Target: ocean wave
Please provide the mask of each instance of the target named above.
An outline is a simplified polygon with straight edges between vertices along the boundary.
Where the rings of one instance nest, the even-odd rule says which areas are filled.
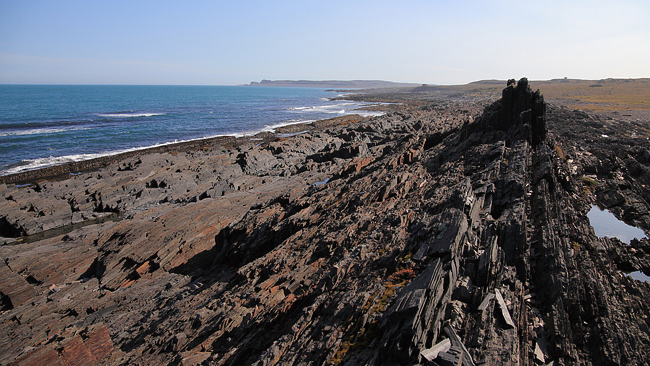
[[[126,112],[117,112],[113,113],[109,113],[97,114],[97,116],[107,118],[129,118],[148,117],[164,115],[166,115],[166,113],[146,113]]]
[[[364,117],[380,116],[385,114],[384,112],[367,110],[359,109],[377,104],[366,103],[346,102],[329,105],[307,106],[290,108],[289,110],[296,113],[313,113],[336,114],[342,115],[351,114],[358,114]]]
[[[116,105],[103,104],[71,114],[66,107],[46,118],[53,120],[39,120],[45,116],[35,115],[28,118],[16,117],[16,121],[23,119],[27,122],[4,121],[0,127],[0,135],[4,141],[15,140],[16,149],[11,150],[0,165],[0,176],[73,162],[91,159],[172,144],[224,136],[247,137],[262,132],[274,132],[284,126],[310,123],[317,120],[351,114],[366,116],[377,116],[385,113],[358,109],[378,104],[323,98],[319,96],[296,100],[292,98],[277,104],[263,103],[263,108],[255,105],[245,110],[239,107],[222,110],[219,104],[198,107],[172,104],[161,108],[162,104],[147,104],[133,105],[133,110]],[[154,145],[128,148],[138,144],[140,134],[145,134],[148,141],[164,141]],[[131,124],[148,119],[161,121],[153,126],[143,125],[141,130]],[[98,138],[83,131],[77,139],[71,131],[87,129],[91,132],[101,128]],[[30,144],[39,144],[42,139],[43,144],[33,151],[29,151]],[[182,126],[185,121],[191,121],[191,128]],[[219,116],[206,118],[212,111]],[[229,122],[221,122],[225,115]],[[195,138],[204,133],[209,136]],[[51,154],[66,155],[44,157]],[[178,117],[178,122],[170,121]],[[202,131],[201,126],[207,126]],[[222,134],[209,135],[218,132]]]
[[[356,110],[354,114],[358,114],[362,116],[363,117],[372,117],[381,116],[387,113],[383,112],[377,111],[357,110]]]
[[[6,131],[8,130],[14,132],[11,130],[28,130],[45,129],[66,128],[70,128],[73,126],[82,125],[92,121],[92,119],[76,119],[78,120],[70,119],[63,119],[59,120],[48,120],[38,121],[16,122],[4,122],[0,123],[0,130]]]
[[[44,158],[26,159],[4,170],[0,171],[0,175],[9,175],[53,166],[62,165],[68,163],[94,159],[108,156],[117,155],[125,153],[176,144],[220,137],[230,136],[239,138],[259,133],[260,131],[248,133],[237,133],[221,134],[194,139],[180,140],[169,141],[148,146],[142,146],[117,150],[113,151],[97,153],[77,154],[62,156],[52,156]]]
[[[65,156],[55,157],[51,156],[46,158],[29,159],[23,160],[14,166],[0,172],[0,175],[5,175],[19,173],[38,169],[77,161],[88,160],[99,157],[108,155],[110,154],[76,154]]]
[[[15,136],[37,135],[58,133],[62,132],[73,131],[85,130],[87,128],[37,128],[33,129],[18,131],[0,132],[0,137]]]
[[[293,125],[304,124],[314,122],[317,120],[290,120],[285,122],[284,122],[266,126],[260,131],[258,132],[275,132],[276,129],[287,126]],[[257,132],[250,132],[253,134],[259,133]]]
[[[238,132],[217,134],[199,138],[169,141],[151,145],[123,149],[112,151],[98,153],[76,154],[56,157],[52,156],[44,158],[28,159],[23,160],[7,169],[0,171],[0,175],[6,175],[18,173],[74,162],[94,159],[102,157],[122,154],[124,153],[182,143],[204,140],[221,137],[233,137],[237,138],[253,136],[262,132],[269,132],[273,133],[276,129],[287,126],[315,122],[315,119],[295,119],[266,126],[260,129]],[[294,134],[304,133],[306,131],[302,131]]]
[[[343,106],[351,105],[351,103],[340,103],[342,104],[328,105],[313,106],[303,107],[295,107],[289,110],[297,112],[320,113],[329,113],[327,114],[345,113],[345,109],[341,109],[342,105]]]

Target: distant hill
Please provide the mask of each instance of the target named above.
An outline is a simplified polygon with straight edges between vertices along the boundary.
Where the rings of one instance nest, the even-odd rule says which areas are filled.
[[[352,80],[348,81],[340,80],[327,80],[323,81],[303,80],[263,80],[260,82],[252,82],[247,86],[276,86],[299,87],[337,88],[356,89],[384,88],[409,87],[419,86],[421,84],[411,83],[402,83],[378,80]]]

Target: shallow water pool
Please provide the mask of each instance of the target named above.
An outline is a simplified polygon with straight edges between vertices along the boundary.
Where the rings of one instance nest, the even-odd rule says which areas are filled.
[[[649,283],[650,283],[650,276],[648,276],[641,271],[634,271],[636,272],[626,273],[623,272],[624,275],[632,278],[636,280],[643,281]]]
[[[618,238],[621,242],[629,244],[633,238],[641,239],[646,237],[644,231],[638,228],[628,225],[624,222],[618,219],[608,210],[601,210],[597,205],[592,205],[592,207],[587,216],[588,216],[591,225],[594,229],[596,236],[603,237]]]

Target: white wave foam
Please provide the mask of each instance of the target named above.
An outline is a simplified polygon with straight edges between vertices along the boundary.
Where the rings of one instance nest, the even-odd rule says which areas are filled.
[[[204,140],[213,138],[230,136],[238,138],[256,134],[262,131],[254,131],[256,132],[242,133],[219,134],[201,138],[184,140],[176,140],[147,146],[131,148],[107,152],[84,154],[78,154],[56,157],[51,156],[46,158],[28,159],[21,161],[19,166],[0,171],[0,175],[6,175],[24,172],[68,163],[93,159],[108,156],[117,155],[125,153],[181,143]]]
[[[14,131],[10,132],[0,133],[0,137],[13,136],[39,135],[42,134],[50,134],[69,131],[74,131],[83,130],[87,128],[53,128],[49,129],[45,128],[37,128],[39,129],[34,129],[19,131]]]
[[[372,117],[381,116],[385,114],[385,112],[373,111],[360,110],[356,110],[352,113],[354,114],[358,114],[362,116],[363,117]]]
[[[269,132],[273,133],[276,129],[287,126],[293,125],[304,124],[314,122],[317,120],[292,120],[285,122],[267,126],[260,131],[258,132],[251,132],[253,135],[260,132]]]
[[[306,131],[302,131],[290,133],[285,133],[277,134],[278,137],[282,138],[286,138],[295,136],[303,134],[309,132],[305,130]]]
[[[338,113],[340,113],[341,109],[340,109],[343,104],[339,104],[335,105],[325,105],[319,106],[301,107],[297,107],[292,109],[293,111],[302,112],[306,112],[329,113],[333,114]]]
[[[68,163],[93,159],[107,156],[116,155],[128,152],[140,150],[172,144],[185,141],[173,141],[150,146],[125,149],[109,152],[82,154],[76,154],[56,157],[52,156],[45,158],[28,159],[21,161],[21,165],[10,168],[0,172],[0,175],[5,175],[12,174],[54,166]]]
[[[289,108],[289,110],[296,113],[320,113],[344,115],[351,114],[358,114],[364,117],[371,117],[384,115],[384,112],[365,110],[359,109],[379,104],[375,103],[371,103],[348,101],[343,102],[327,105],[306,106]]]
[[[166,113],[106,113],[104,114],[98,114],[96,115],[100,117],[111,118],[128,118],[147,117],[163,115],[166,115]]]
[[[138,147],[107,152],[87,154],[77,154],[65,156],[23,160],[20,166],[13,167],[0,172],[0,175],[5,175],[18,173],[73,162],[86,160],[113,155],[118,155],[123,153],[153,148],[180,143],[204,140],[220,137],[233,137],[238,138],[252,136],[262,132],[269,132],[273,133],[278,128],[291,125],[311,123],[317,121],[314,119],[297,119],[266,126],[261,129],[254,130],[237,133],[229,133],[213,135],[200,138],[184,140],[177,140],[156,144],[150,146]],[[348,114],[359,114],[363,116],[372,116],[385,114],[383,112],[363,111],[352,110]],[[316,107],[330,108],[330,113],[348,113],[343,109],[337,109],[342,105],[333,105],[331,106],[318,106]],[[358,103],[345,103],[349,105],[354,105]],[[132,117],[137,114],[128,114]],[[315,108],[313,107],[304,107],[307,108]]]
[[[1,172],[2,175],[6,175],[11,174],[38,169],[51,166],[63,164],[76,161],[87,160],[103,156],[102,154],[77,154],[68,156],[41,158],[24,160],[21,162],[23,165],[18,166],[7,169]]]

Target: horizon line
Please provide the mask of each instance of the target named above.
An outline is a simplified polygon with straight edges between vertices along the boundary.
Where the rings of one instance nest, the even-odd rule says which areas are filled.
[[[0,86],[186,86],[199,87],[203,86],[207,87],[216,86],[255,86],[250,83],[261,84],[261,81],[299,82],[307,81],[308,82],[345,82],[376,81],[407,84],[416,84],[430,86],[458,86],[484,82],[506,82],[510,79],[483,79],[472,81],[465,83],[443,84],[408,82],[397,82],[388,80],[374,79],[280,79],[263,79],[260,81],[252,81],[246,84],[152,84],[127,84],[77,83],[6,83],[0,82]],[[527,79],[532,82],[563,81],[561,80],[572,81],[595,81],[618,80],[641,80],[650,79],[650,77],[611,77],[595,79],[585,79],[565,77],[545,79]],[[255,87],[291,87],[289,86],[263,85],[258,85]],[[310,86],[296,86],[303,88]]]

